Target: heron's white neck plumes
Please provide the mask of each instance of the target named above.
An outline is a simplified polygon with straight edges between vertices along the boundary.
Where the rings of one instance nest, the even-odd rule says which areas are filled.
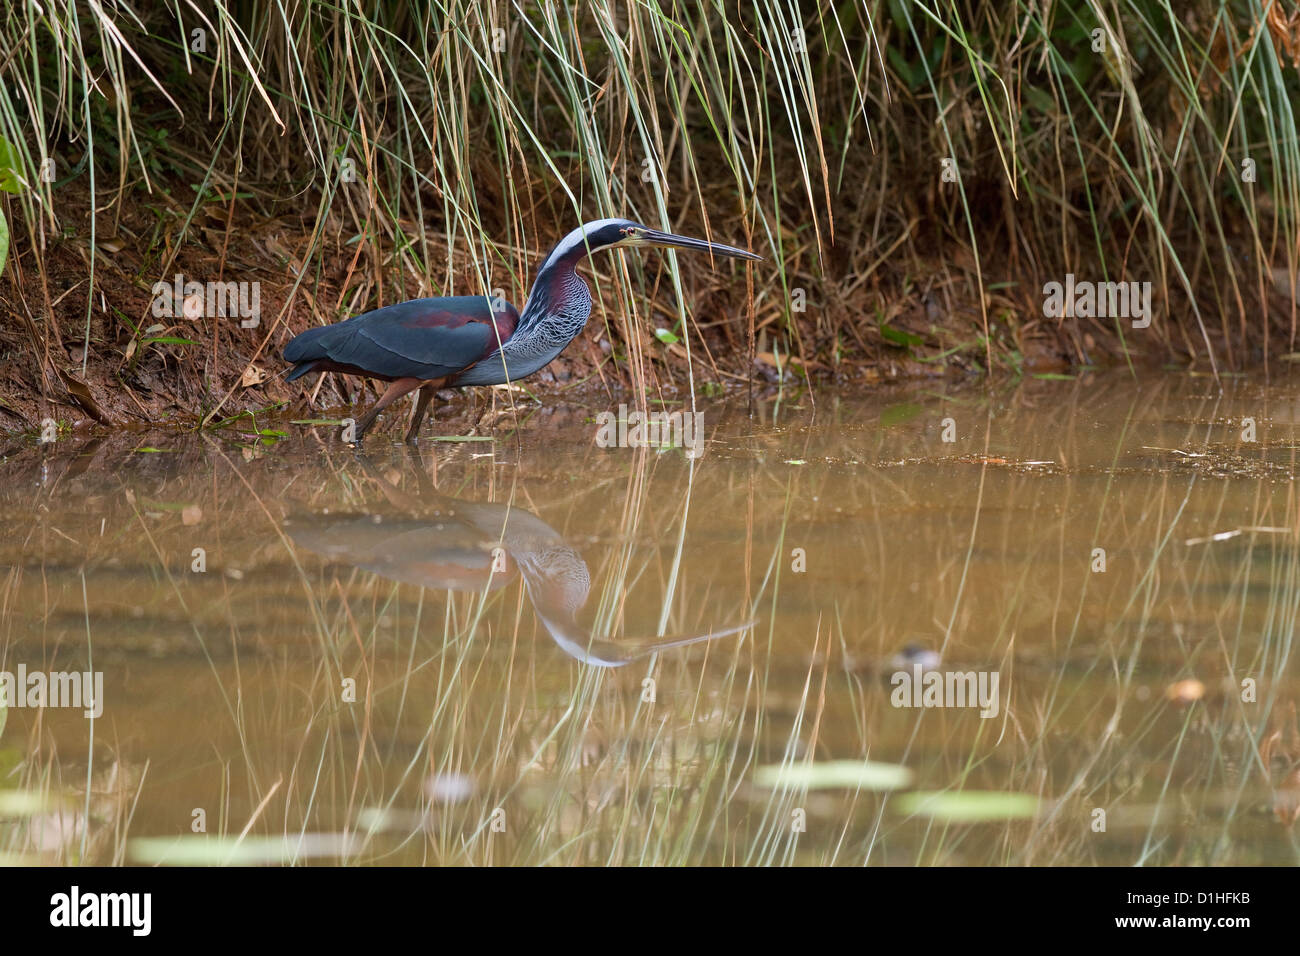
[[[604,219],[586,223],[573,230],[558,243],[539,268],[540,273],[553,263],[581,247],[585,255],[588,249],[593,252],[603,248],[607,248],[614,243],[596,244],[594,240],[589,242],[585,237],[596,232],[605,227],[625,221],[617,219]]]

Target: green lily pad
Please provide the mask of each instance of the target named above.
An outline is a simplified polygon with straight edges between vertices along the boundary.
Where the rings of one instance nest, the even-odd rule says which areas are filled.
[[[926,816],[945,821],[959,823],[1031,818],[1039,812],[1042,802],[1034,794],[993,791],[919,791],[901,796],[895,803],[896,809],[904,814]]]
[[[337,833],[308,833],[300,836],[248,837],[219,837],[205,835],[137,838],[128,842],[132,861],[153,865],[166,864],[188,866],[219,865],[249,865],[286,863],[311,857],[338,857],[355,851],[360,843],[356,838]]]
[[[49,808],[49,802],[42,793],[22,790],[0,790],[0,818],[11,817],[31,816],[43,812]]]

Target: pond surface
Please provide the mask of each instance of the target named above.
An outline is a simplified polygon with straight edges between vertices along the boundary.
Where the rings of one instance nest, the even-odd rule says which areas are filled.
[[[1300,601],[1300,516],[1295,487],[1300,387],[1194,376],[1109,374],[985,387],[938,384],[855,399],[800,393],[699,403],[705,441],[696,459],[680,448],[600,448],[595,417],[620,403],[602,396],[520,405],[470,441],[432,441],[447,422],[428,424],[417,450],[395,443],[404,425],[386,422],[359,453],[340,442],[335,426],[243,422],[200,436],[155,431],[12,447],[0,466],[0,672],[102,673],[100,699],[43,708],[10,698],[0,730],[0,853],[6,861],[375,863],[1296,864],[1300,750],[1293,638]]]

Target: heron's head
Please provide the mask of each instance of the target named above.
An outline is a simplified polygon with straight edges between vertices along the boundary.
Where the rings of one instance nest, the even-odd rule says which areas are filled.
[[[715,255],[753,260],[761,260],[763,256],[731,246],[702,239],[687,237],[656,230],[628,220],[613,220],[599,230],[603,238],[612,239],[611,245],[626,247],[648,247],[677,248],[708,252]]]
[[[754,253],[724,244],[662,232],[626,219],[605,219],[586,223],[561,240],[548,257],[543,267],[561,259],[571,263],[576,263],[576,258],[605,249],[658,247],[686,249],[707,252],[713,255],[758,260],[764,258]]]

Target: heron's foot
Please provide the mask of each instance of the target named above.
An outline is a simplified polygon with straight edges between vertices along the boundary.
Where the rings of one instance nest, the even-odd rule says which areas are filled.
[[[373,408],[363,414],[353,418],[350,436],[346,428],[343,433],[344,440],[359,447],[363,442],[366,436],[378,421],[378,409]]]
[[[369,411],[355,421],[353,432],[353,442],[360,443],[365,433],[377,418],[380,413],[395,401],[422,385],[419,379],[411,378],[403,378],[392,381],[379,400],[371,407]],[[419,415],[414,422],[418,425]]]
[[[404,437],[405,444],[417,444],[419,440],[423,422],[422,424],[412,424],[407,430]]]
[[[361,445],[365,435],[374,419],[374,416],[369,414],[353,420],[352,425],[350,430],[345,427],[343,433],[343,437],[345,442],[355,445]]]

